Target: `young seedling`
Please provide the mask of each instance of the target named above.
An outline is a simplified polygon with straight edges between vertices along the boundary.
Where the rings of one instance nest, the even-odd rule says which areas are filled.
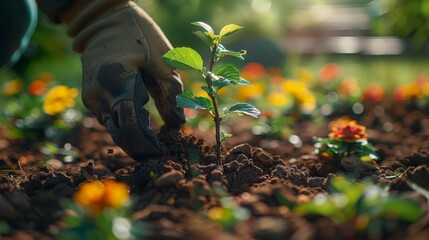
[[[172,66],[178,69],[187,69],[199,71],[205,80],[206,86],[201,87],[208,94],[209,98],[201,96],[194,96],[193,91],[186,91],[180,94],[176,98],[178,107],[195,109],[208,111],[212,116],[215,126],[216,150],[216,154],[219,166],[222,166],[221,153],[221,144],[222,138],[227,138],[231,134],[221,132],[221,123],[225,116],[231,113],[236,113],[239,115],[248,115],[256,118],[260,115],[260,111],[250,104],[246,103],[236,103],[229,107],[225,107],[221,113],[218,104],[218,91],[225,87],[235,85],[248,86],[252,85],[248,81],[240,77],[240,72],[237,68],[230,64],[218,64],[222,58],[229,56],[244,60],[245,51],[238,52],[227,50],[221,43],[225,37],[243,28],[235,24],[231,24],[224,26],[218,34],[215,34],[211,26],[202,22],[195,22],[191,24],[201,27],[204,30],[193,32],[200,38],[210,47],[210,59],[207,66],[205,66],[201,55],[193,49],[188,47],[181,47],[175,48],[164,54],[163,59]]]
[[[367,141],[366,127],[358,124],[354,121],[343,119],[337,119],[334,123],[328,138],[314,138],[315,144],[316,152],[324,157],[331,158],[345,168],[349,170],[356,167],[360,164],[367,163],[371,165],[376,163],[379,159],[374,146]],[[354,162],[356,158],[358,162]]]

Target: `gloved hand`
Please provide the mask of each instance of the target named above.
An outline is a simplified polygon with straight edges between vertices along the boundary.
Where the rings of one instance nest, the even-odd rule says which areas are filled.
[[[123,0],[75,0],[69,8],[58,16],[50,17],[68,25],[68,34],[74,38],[72,47],[77,52],[82,53],[83,75],[82,95],[84,104],[95,114],[99,122],[106,126],[116,144],[137,161],[142,161],[146,158],[160,155],[165,153],[165,148],[160,145],[155,133],[150,127],[148,110],[143,106],[149,101],[149,94],[154,98],[156,106],[167,127],[178,128],[185,122],[185,117],[182,109],[176,107],[175,97],[184,90],[177,71],[162,60],[162,55],[172,48],[170,44],[156,23],[137,5],[133,1]],[[41,0],[47,2],[50,0]]]

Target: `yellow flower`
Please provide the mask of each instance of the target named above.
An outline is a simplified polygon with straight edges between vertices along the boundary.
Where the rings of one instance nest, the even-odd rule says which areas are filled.
[[[312,72],[305,68],[299,68],[297,69],[296,70],[296,75],[299,81],[301,81],[307,84],[313,84],[314,82],[314,76]]]
[[[254,99],[258,98],[262,96],[265,90],[265,87],[263,83],[259,82],[258,82],[256,83],[255,83],[251,86],[243,86],[238,88],[236,95],[237,99],[244,102],[249,100],[250,99]]]
[[[296,97],[302,111],[308,113],[312,112],[316,107],[316,98],[310,91],[303,93],[303,94]]]
[[[288,98],[286,94],[286,93],[279,92],[275,91],[277,92],[271,92],[267,95],[266,99],[268,104],[277,107],[282,107],[287,105],[288,103]]]
[[[300,82],[292,80],[285,80],[287,81],[283,82],[282,87],[283,91],[288,92],[295,97],[303,94],[309,90],[307,90],[307,86],[304,82]]]
[[[2,90],[2,94],[5,96],[11,96],[16,94],[22,91],[23,89],[23,84],[21,80],[17,79],[10,81],[4,84],[1,90]]]
[[[100,181],[96,180],[98,181],[86,182],[80,185],[79,188],[73,197],[73,200],[80,205],[91,215],[95,216],[100,214],[104,209],[109,208],[119,208],[125,205],[129,199],[129,194],[128,187],[126,184],[112,180],[108,180]]]
[[[68,108],[74,107],[75,103],[74,98],[79,94],[78,90],[74,88],[69,88],[66,86],[60,85],[62,86],[57,86],[53,88],[45,95],[44,100],[43,109],[46,114],[53,115],[60,113]]]

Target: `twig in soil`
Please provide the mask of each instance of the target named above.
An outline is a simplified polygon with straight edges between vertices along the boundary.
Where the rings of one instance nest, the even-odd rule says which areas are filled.
[[[415,183],[409,180],[405,180],[406,184],[412,189],[423,196],[424,197],[428,200],[428,205],[429,203],[429,191],[428,191]]]
[[[406,184],[413,190],[421,195],[426,198],[427,202],[428,206],[429,204],[429,191],[428,191],[422,187],[413,182],[409,180],[405,180]],[[424,217],[423,217],[418,221],[413,224],[413,227],[410,227],[411,230],[409,231],[417,232],[421,230],[426,226],[429,221],[429,213],[428,211]]]

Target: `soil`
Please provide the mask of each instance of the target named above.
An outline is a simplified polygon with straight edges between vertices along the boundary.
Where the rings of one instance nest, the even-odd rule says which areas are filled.
[[[429,232],[429,223],[427,199],[411,189],[406,181],[411,181],[424,188],[429,190],[429,109],[420,109],[398,104],[391,108],[379,106],[367,108],[362,115],[352,117],[367,128],[370,142],[377,148],[381,161],[376,169],[371,168],[357,169],[353,172],[348,172],[333,161],[321,158],[313,153],[313,136],[325,137],[328,133],[327,123],[317,125],[310,121],[302,120],[295,125],[293,131],[303,144],[293,144],[287,139],[275,139],[253,135],[243,124],[232,126],[234,137],[225,144],[223,169],[216,165],[214,148],[197,134],[193,135],[161,129],[158,137],[168,149],[170,154],[140,163],[130,158],[114,144],[105,129],[90,118],[93,126],[76,128],[67,141],[79,150],[78,161],[66,162],[59,157],[46,160],[40,152],[41,142],[24,140],[16,141],[8,140],[4,128],[0,134],[0,217],[13,229],[9,235],[1,235],[0,239],[54,239],[62,225],[60,221],[64,213],[59,203],[62,198],[70,198],[82,182],[92,179],[115,179],[129,185],[131,194],[136,200],[133,217],[149,225],[148,239],[427,239]],[[392,219],[384,230],[378,233],[358,232],[346,224],[336,224],[327,218],[314,216],[301,216],[295,213],[280,199],[279,194],[291,204],[300,203],[312,198],[318,193],[326,193],[329,179],[337,174],[353,174],[357,180],[368,179],[378,184],[389,187],[392,194],[401,194],[420,203],[425,217],[414,223],[407,223]],[[206,217],[209,209],[219,205],[219,195],[214,193],[214,189],[222,189],[234,198],[235,202],[250,211],[251,217],[237,225],[234,231],[227,231]]]

